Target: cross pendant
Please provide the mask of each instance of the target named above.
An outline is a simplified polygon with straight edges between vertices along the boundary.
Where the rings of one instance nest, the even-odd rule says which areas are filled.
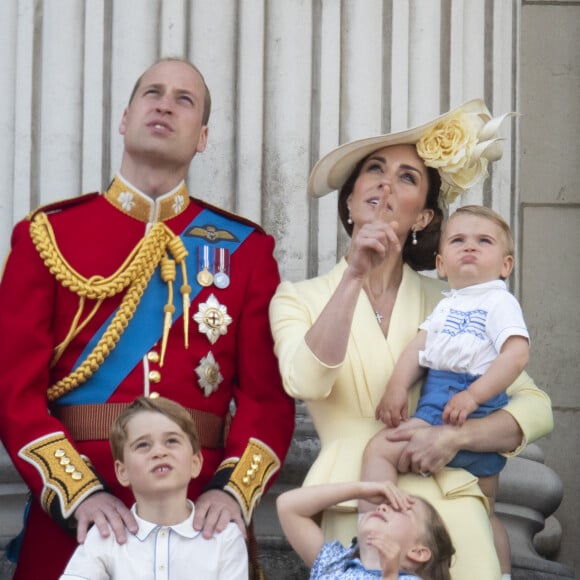
[[[376,311],[374,312],[375,316],[375,317],[378,323],[381,324],[383,319],[383,315],[380,312]]]

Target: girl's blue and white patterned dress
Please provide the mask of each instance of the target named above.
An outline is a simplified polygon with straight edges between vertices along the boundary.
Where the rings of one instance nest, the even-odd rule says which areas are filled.
[[[355,543],[351,544],[348,548],[344,547],[339,541],[324,544],[311,570],[310,580],[360,580],[381,578],[382,574],[381,570],[376,569],[372,570],[366,569],[362,564],[359,558],[354,556],[358,551]],[[422,580],[417,576],[403,572],[399,572],[398,580]]]

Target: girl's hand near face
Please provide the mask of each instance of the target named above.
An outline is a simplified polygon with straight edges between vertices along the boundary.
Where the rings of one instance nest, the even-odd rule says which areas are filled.
[[[410,509],[415,502],[414,498],[404,491],[391,481],[375,482],[361,482],[364,488],[359,499],[364,499],[370,502],[378,505],[387,503],[393,510],[400,511]]]
[[[398,543],[392,539],[386,534],[382,534],[374,531],[369,533],[367,540],[367,544],[374,547],[378,551],[382,573],[381,580],[397,580],[400,563],[400,547]]]

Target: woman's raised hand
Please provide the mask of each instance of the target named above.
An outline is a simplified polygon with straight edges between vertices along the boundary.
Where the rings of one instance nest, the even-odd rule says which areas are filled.
[[[388,212],[382,207],[376,214],[374,220],[363,225],[354,231],[349,254],[349,266],[361,277],[365,277],[375,268],[384,262],[392,253],[401,253],[401,245],[398,235],[398,222],[388,222]]]

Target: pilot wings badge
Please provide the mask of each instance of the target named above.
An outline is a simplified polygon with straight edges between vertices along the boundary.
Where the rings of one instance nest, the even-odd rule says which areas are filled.
[[[216,243],[220,241],[230,241],[237,242],[238,238],[234,234],[227,230],[222,229],[218,229],[214,226],[209,224],[204,226],[195,226],[187,230],[184,235],[190,237],[196,237],[201,238],[210,243]]]

